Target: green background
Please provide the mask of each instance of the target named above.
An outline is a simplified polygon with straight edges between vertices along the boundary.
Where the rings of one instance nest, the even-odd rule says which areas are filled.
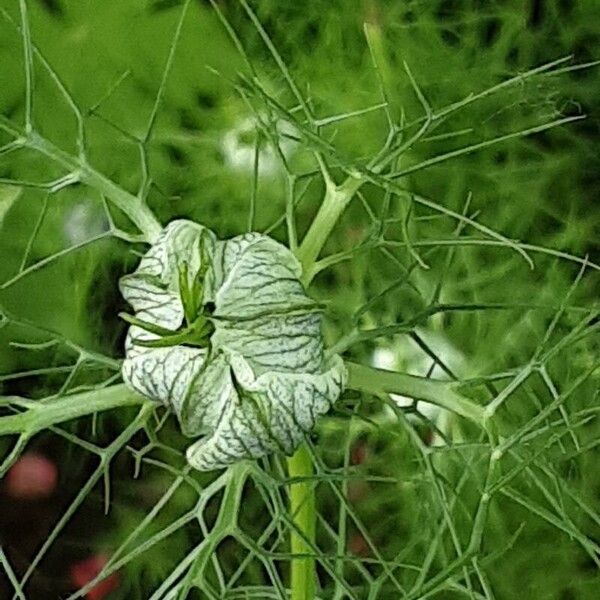
[[[588,266],[573,288],[584,256],[600,261],[599,67],[568,68],[598,59],[600,4],[594,0],[463,1],[263,0],[251,6],[319,118],[356,111],[382,102],[382,81],[391,119],[412,122],[423,110],[403,66],[404,60],[435,111],[547,62],[572,55],[554,75],[528,78],[451,114],[401,158],[400,169],[466,146],[568,116],[585,115],[584,119],[531,136],[513,138],[412,173],[400,181],[406,189],[454,211],[467,214],[511,239],[579,258],[580,262],[533,250],[534,270],[511,248],[475,244],[450,250],[434,241],[455,238],[457,222],[434,209],[386,195],[368,184],[343,217],[325,252],[350,251],[374,232],[365,204],[378,215],[387,207],[386,239],[401,241],[408,235],[426,268],[405,248],[359,252],[318,276],[312,294],[328,302],[326,337],[332,343],[350,330],[353,318],[372,299],[358,321],[371,327],[409,321],[426,309],[437,289],[444,304],[477,305],[482,309],[446,311],[418,320],[416,335],[438,333],[462,355],[459,377],[495,382],[493,374],[519,372],[539,348],[558,350],[544,365],[559,395],[598,365],[597,271]],[[163,224],[174,217],[194,218],[225,238],[247,230],[251,195],[256,191],[256,227],[286,242],[285,226],[276,223],[285,210],[286,174],[263,136],[257,179],[254,173],[253,107],[265,116],[239,75],[249,72],[210,3],[194,1],[185,20],[147,151],[150,178],[148,202]],[[504,474],[521,465],[521,471],[495,495],[479,554],[482,576],[471,573],[472,587],[451,589],[458,575],[435,598],[595,599],[600,593],[600,473],[598,467],[598,374],[592,372],[564,402],[573,427],[563,431],[558,412],[502,466]],[[347,567],[343,576],[359,598],[369,598],[368,576],[382,572],[384,560],[402,558],[397,577],[409,590],[446,511],[451,510],[460,546],[466,546],[484,471],[475,433],[455,423],[447,449],[423,454],[408,425],[368,422],[381,411],[378,402],[350,394],[330,418],[324,419],[314,443],[323,462],[318,508],[324,522],[335,524],[341,506],[326,484],[328,475],[343,467],[344,448],[365,450],[368,458],[351,468],[359,483],[351,501],[366,531],[350,530],[344,552],[366,559],[362,568]],[[89,159],[95,168],[135,194],[142,180],[138,139],[143,136],[172,44],[181,4],[175,0],[32,0],[28,3],[32,38],[85,116]],[[47,341],[49,331],[93,351],[120,358],[125,327],[116,314],[126,308],[115,284],[119,276],[133,269],[140,247],[106,236],[47,263],[0,292],[4,326],[0,330],[0,393],[42,398],[57,392],[77,355],[62,343],[34,352],[8,343]],[[0,179],[17,185],[0,185],[0,282],[15,276],[29,244],[28,265],[106,232],[107,218],[97,192],[77,184],[50,195],[23,182],[50,182],[65,173],[29,150],[0,155]],[[93,488],[26,588],[31,598],[56,598],[70,590],[67,565],[95,550],[115,548],[152,507],[172,479],[167,470],[145,465],[140,479],[132,480],[132,454],[123,450],[111,468],[113,509],[104,517],[101,485]],[[36,437],[31,445],[56,459],[61,477],[57,494],[48,503],[19,504],[0,497],[0,543],[20,573],[93,468],[94,460],[63,437],[49,433]],[[193,523],[123,567],[117,598],[146,598],[202,535]],[[24,118],[24,74],[18,2],[0,0],[0,114],[19,124]],[[324,128],[322,135],[340,154],[328,157],[336,181],[353,160],[361,164],[377,153],[388,133],[385,111],[378,109]],[[38,59],[34,61],[33,116],[36,130],[68,152],[75,152],[77,126],[73,112]],[[245,11],[232,0],[217,3],[241,41],[266,91],[300,119],[284,76]],[[323,182],[310,174],[315,162],[307,141],[285,139],[290,171],[300,176],[296,217],[300,235],[307,229],[323,195]],[[552,399],[552,391],[535,372],[506,402],[505,434],[515,433]],[[397,334],[353,346],[345,356],[368,363],[377,347],[391,351],[400,369],[414,366],[416,336]],[[69,432],[102,445],[114,439],[130,415],[126,412],[68,425]],[[193,491],[180,491],[151,526],[160,532],[191,504]],[[250,490],[241,515],[250,536],[260,533],[261,498]],[[427,579],[452,561],[456,541],[445,532]],[[111,374],[85,363],[71,384],[95,384]],[[245,552],[232,542],[219,550],[230,575]],[[170,420],[160,434],[165,445],[180,449],[186,444]],[[245,576],[247,585],[271,585],[257,560]],[[158,448],[161,461],[182,468],[181,455]],[[323,552],[336,552],[321,521],[318,534]],[[364,22],[375,39],[379,76],[365,37]],[[324,598],[333,597],[331,577],[319,570]],[[391,582],[381,588],[379,598],[402,597]],[[488,402],[489,389],[474,385],[472,397]],[[30,236],[47,200],[47,210],[34,241]],[[49,369],[34,377],[11,375],[31,369]],[[543,338],[555,314],[560,316],[548,339]],[[375,475],[388,478],[387,483],[366,482]],[[414,429],[427,438],[428,422]],[[0,148],[11,139],[0,131]],[[115,212],[116,223],[130,226]],[[376,556],[364,538],[379,548]]]

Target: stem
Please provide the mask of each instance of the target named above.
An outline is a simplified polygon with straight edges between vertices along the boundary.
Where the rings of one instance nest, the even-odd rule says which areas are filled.
[[[153,243],[162,229],[161,225],[141,197],[131,194],[94,169],[82,158],[71,155],[35,132],[24,132],[3,118],[0,127],[15,137],[20,144],[38,151],[65,168],[81,182],[95,189],[108,199],[124,213],[136,226],[142,233],[148,243]]]
[[[148,243],[154,243],[162,227],[152,212],[141,198],[128,192],[94,169],[80,158],[72,156],[37,134],[33,134],[29,136],[28,145],[79,175],[80,181],[99,191],[103,195],[115,204],[138,228],[142,232]]]
[[[290,487],[290,512],[294,523],[299,531],[291,530],[291,551],[292,555],[303,554],[311,554],[315,539],[316,521],[316,503],[313,483],[308,479],[298,483],[293,483]],[[316,582],[315,561],[312,556],[305,556],[300,558],[293,558],[291,564],[291,600],[313,600],[316,592]],[[287,459],[288,473],[291,478],[310,478],[313,473],[313,467],[312,460],[306,445],[302,445],[295,454]]]
[[[140,395],[131,391],[123,384],[71,395],[49,402],[36,402],[18,397],[3,397],[2,399],[17,405],[27,405],[29,409],[24,412],[0,418],[0,436],[25,433],[31,435],[57,424],[94,413],[127,406],[138,405],[149,402]]]
[[[365,181],[359,177],[349,177],[341,186],[335,186],[331,180],[326,180],[326,193],[318,212],[296,253],[296,255],[303,267],[303,278],[305,286],[309,284],[314,274],[312,268],[335,225],[356,192]]]
[[[310,479],[313,473],[313,464],[307,448],[304,444],[293,455],[287,459],[288,473],[291,478],[300,477],[309,479],[290,485],[290,513],[297,529],[291,531],[290,545],[292,555],[308,555],[298,558],[292,558],[290,579],[291,593],[291,600],[313,600],[316,592],[316,580],[315,559],[311,556],[315,540],[316,524],[316,502],[314,489]],[[313,267],[323,247],[337,222],[363,181],[361,177],[350,177],[340,186],[335,185],[325,169],[326,194],[323,201],[299,248],[292,248],[301,264],[303,275],[302,279],[305,286],[309,285],[315,273]]]
[[[205,574],[209,561],[213,556],[219,544],[228,536],[234,534],[237,526],[243,491],[250,471],[246,461],[231,465],[224,475],[225,483],[224,493],[214,525],[210,532],[197,548],[197,555],[186,579],[177,597],[182,599],[187,598],[190,586],[194,585],[200,589],[204,589]]]
[[[484,408],[476,404],[456,391],[454,383],[383,370],[354,363],[346,362],[349,375],[347,388],[375,395],[394,393],[407,396],[419,400],[423,400],[446,409],[472,421],[482,428],[487,430],[487,421]]]

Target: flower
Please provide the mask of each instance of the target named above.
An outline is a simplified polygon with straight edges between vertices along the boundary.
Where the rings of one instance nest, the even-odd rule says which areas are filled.
[[[238,171],[245,171],[251,174],[255,169],[256,137],[262,135],[259,128],[261,116],[257,117],[248,117],[239,122],[231,129],[225,132],[221,141],[221,148],[227,164],[232,168]],[[278,153],[270,140],[264,138],[259,146],[258,167],[259,174],[268,176],[277,174],[282,168],[282,163]],[[287,159],[291,156],[297,145],[292,138],[298,134],[296,130],[289,122],[279,119],[273,126],[278,140],[279,150]]]
[[[378,345],[372,353],[372,364],[377,368],[389,370],[400,370],[423,377],[436,377],[440,379],[447,379],[447,374],[438,363],[432,360],[430,355],[414,344],[390,346]],[[403,408],[411,407],[416,404],[416,409],[420,415],[430,421],[434,425],[428,445],[441,446],[445,445],[444,437],[451,434],[452,417],[450,412],[426,401],[416,401],[412,398],[396,394],[390,394],[390,397],[398,407]],[[464,375],[466,364],[466,358],[443,334],[429,329],[417,328],[416,332],[430,350],[445,365],[455,373]],[[409,420],[415,419],[414,414],[408,414]]]
[[[101,553],[92,555],[87,558],[75,563],[70,566],[70,576],[71,582],[76,588],[81,589],[98,576],[108,563],[108,555]],[[120,584],[120,576],[118,572],[115,572],[100,581],[85,594],[86,600],[102,600],[118,589]]]
[[[34,500],[51,496],[56,488],[58,479],[58,470],[55,463],[43,455],[35,452],[28,452],[21,456],[8,472],[6,478],[6,491],[11,497],[23,500]]]
[[[187,449],[187,459],[192,466],[203,471],[225,467],[244,458],[257,458],[279,450],[290,455],[313,427],[318,416],[326,413],[342,392],[346,378],[346,370],[340,356],[326,356],[321,333],[322,308],[307,296],[299,279],[301,272],[300,264],[287,248],[265,235],[253,232],[220,242],[210,230],[190,221],[178,220],[170,223],[142,259],[137,270],[120,281],[121,292],[134,309],[136,316],[126,318],[131,324],[126,341],[126,356],[123,366],[124,380],[136,391],[171,408],[177,416],[184,434],[193,437],[204,436]]]

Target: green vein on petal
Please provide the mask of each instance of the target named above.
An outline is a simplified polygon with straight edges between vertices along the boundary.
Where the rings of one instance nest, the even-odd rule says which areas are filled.
[[[132,388],[172,409],[177,416],[184,434],[199,439],[188,449],[187,458],[193,467],[205,471],[225,467],[245,458],[256,458],[274,452],[292,453],[314,426],[317,418],[328,411],[343,391],[347,371],[338,355],[325,359],[321,328],[323,307],[307,296],[300,281],[301,266],[289,249],[263,234],[251,233],[220,242],[211,231],[191,221],[179,220],[170,223],[142,259],[136,271],[122,278],[120,285],[123,295],[136,311],[127,337],[123,377]],[[199,332],[193,345],[188,339],[195,323]]]

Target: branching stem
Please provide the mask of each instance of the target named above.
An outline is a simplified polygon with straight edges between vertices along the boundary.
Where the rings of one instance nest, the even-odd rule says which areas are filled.
[[[473,422],[482,428],[487,430],[487,421],[484,407],[476,404],[456,391],[455,383],[373,368],[368,366],[347,362],[347,366],[349,375],[348,388],[375,395],[388,394],[392,393],[407,396],[417,400],[423,400],[455,413]]]
[[[364,182],[364,178],[351,176],[338,187],[330,181],[326,181],[326,193],[317,214],[296,253],[303,267],[303,283],[308,286],[314,273],[313,266],[337,222],[347,207],[354,195]]]
[[[290,485],[290,513],[296,527],[291,533],[291,553],[296,557],[291,560],[290,588],[292,600],[312,600],[316,594],[317,581],[314,557],[310,555],[315,543],[316,517],[317,513],[314,484],[310,479],[313,474],[313,464],[308,448],[304,445],[287,461],[289,478],[301,480]],[[75,394],[47,402],[36,402],[17,397],[2,398],[3,402],[25,408],[24,412],[0,418],[0,435],[18,435],[26,440],[36,433],[63,422],[95,413],[120,407],[150,403],[140,395],[130,391],[123,383],[106,388]],[[349,388],[373,394],[398,393],[437,404],[486,428],[484,409],[458,393],[452,383],[439,381],[377,369],[348,362]],[[232,533],[246,475],[246,467],[237,465],[231,468],[228,480],[233,484],[223,500],[217,523],[213,532],[218,535],[209,539],[220,540]],[[206,543],[195,564],[204,565],[214,550],[214,544]],[[200,580],[191,579],[197,586],[201,581],[203,568],[192,570]]]
[[[0,418],[0,436],[15,434],[25,434],[29,436],[61,423],[84,416],[121,407],[137,405],[151,402],[140,395],[131,391],[124,383],[104,388],[75,394],[47,402],[26,400],[19,397],[3,397],[1,401],[28,407],[24,412]]]
[[[71,182],[78,181],[87,185],[96,190],[110,201],[129,218],[142,233],[147,243],[153,243],[162,229],[161,225],[141,197],[136,196],[128,192],[89,165],[83,158],[68,153],[35,132],[24,132],[3,118],[0,122],[0,128],[12,135],[23,147],[27,147],[39,152],[66,169]]]
[[[187,598],[190,584],[205,590],[205,573],[209,562],[214,555],[218,546],[226,537],[235,534],[243,491],[249,474],[249,468],[246,462],[231,465],[223,476],[225,482],[224,487],[224,493],[216,520],[209,534],[201,543],[197,550],[197,555],[186,582],[177,597],[182,599]]]

